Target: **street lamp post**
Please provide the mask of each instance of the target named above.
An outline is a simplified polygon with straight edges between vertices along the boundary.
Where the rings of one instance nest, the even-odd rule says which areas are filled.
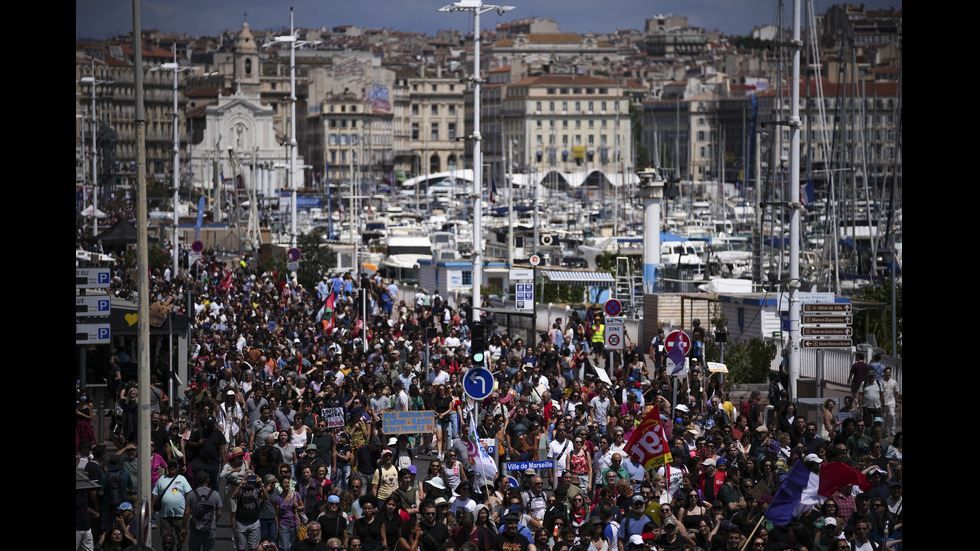
[[[291,233],[290,244],[295,248],[297,240],[297,189],[296,174],[297,150],[296,127],[296,79],[295,52],[296,46],[320,43],[316,42],[299,41],[295,33],[294,26],[293,8],[290,6],[290,35],[274,37],[275,42],[290,44],[290,94],[289,98],[290,106],[290,136],[289,147],[290,151],[289,168],[289,185],[291,192]]]
[[[481,297],[483,241],[482,232],[482,157],[480,123],[480,92],[481,88],[480,67],[480,14],[496,9],[499,16],[515,8],[511,6],[501,6],[485,4],[480,0],[460,0],[459,2],[439,8],[439,12],[473,11],[474,20],[474,71],[471,79],[474,85],[474,102],[473,113],[474,129],[472,137],[473,141],[473,169],[474,173],[473,186],[474,203],[473,228],[473,254],[472,283],[473,307],[472,311],[473,321],[479,321],[482,302]]]
[[[180,144],[179,132],[178,91],[178,72],[197,69],[197,67],[180,67],[177,62],[176,49],[176,42],[172,47],[174,59],[172,63],[166,63],[151,69],[151,71],[168,70],[173,70],[173,227],[173,277],[177,276],[179,268],[178,216],[180,160],[179,152]]]
[[[95,61],[93,57],[92,62],[92,77],[82,77],[79,82],[84,83],[90,83],[92,87],[92,106],[91,110],[92,122],[92,163],[93,201],[92,205],[93,211],[93,237],[98,234],[98,211],[97,207],[98,195],[97,147],[96,134],[97,131],[95,89],[96,85],[111,84],[115,81],[101,80],[95,79]]]

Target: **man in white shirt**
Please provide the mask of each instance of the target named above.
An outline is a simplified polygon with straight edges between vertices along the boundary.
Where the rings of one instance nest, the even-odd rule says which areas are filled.
[[[900,397],[901,391],[896,380],[892,378],[892,368],[886,366],[883,371],[883,377],[879,384],[882,389],[883,400],[882,401],[882,412],[885,423],[883,428],[887,437],[894,436],[896,423],[896,409],[898,409],[900,417],[901,412],[898,400]]]
[[[394,383],[394,387],[397,393],[395,407],[395,411],[409,411],[409,398],[404,388],[404,384],[399,380]]]
[[[548,445],[548,459],[554,460],[554,468],[549,473],[549,484],[554,488],[556,479],[560,479],[566,467],[566,458],[573,448],[571,441],[566,435],[566,428],[564,422],[556,423],[554,439]]]
[[[609,391],[607,386],[603,385],[600,395],[593,397],[589,404],[591,416],[593,420],[599,427],[599,434],[605,434],[608,420],[608,414],[611,402],[609,395]]]

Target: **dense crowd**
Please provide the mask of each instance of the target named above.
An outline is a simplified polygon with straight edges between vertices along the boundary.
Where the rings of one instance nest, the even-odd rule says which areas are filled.
[[[830,399],[817,419],[804,419],[786,398],[777,372],[766,400],[758,392],[735,402],[717,376],[702,370],[705,333],[698,324],[691,330],[697,343],[684,378],[669,377],[661,332],[645,349],[632,343],[610,361],[602,347],[603,318],[599,310],[551,322],[533,346],[505,332],[489,317],[488,368],[495,374],[495,389],[474,419],[460,380],[470,367],[472,307],[464,302],[456,309],[437,293],[401,294],[397,285],[380,277],[326,274],[314,289],[303,288],[292,274],[275,274],[238,262],[226,266],[207,254],[201,264],[178,274],[155,272],[150,278],[151,300],[166,300],[192,319],[191,374],[185,393],[169,397],[155,381],[152,390],[151,458],[136,458],[136,386],[120,376],[125,354],[114,355],[106,369],[115,403],[113,450],[93,445],[91,400],[83,392],[77,403],[77,464],[102,490],[77,493],[76,534],[79,549],[124,549],[135,543],[136,466],[139,460],[151,461],[156,530],[166,549],[214,549],[217,523],[231,521],[235,549],[314,549],[339,551],[650,551],[654,549],[803,550],[901,548],[902,438],[885,419],[884,396],[868,397],[892,379],[876,366],[839,407]],[[787,526],[775,526],[762,516],[792,466],[800,460],[815,471],[823,461],[844,462],[865,473],[873,486],[868,492],[849,487]],[[649,472],[633,462],[626,446],[631,430],[653,408],[658,409],[673,460]],[[553,460],[553,468],[493,473],[473,469],[465,436],[473,422],[481,439],[492,440],[499,462]],[[432,434],[385,434],[384,411],[434,411],[435,428]],[[110,292],[126,296],[135,289],[133,272],[118,270]],[[169,362],[154,358],[155,373],[163,382]]]

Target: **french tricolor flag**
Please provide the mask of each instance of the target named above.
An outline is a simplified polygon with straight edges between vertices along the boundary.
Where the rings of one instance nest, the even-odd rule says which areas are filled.
[[[872,486],[863,474],[846,464],[837,462],[828,462],[821,464],[820,474],[813,473],[805,466],[803,461],[799,461],[794,464],[788,476],[774,497],[765,514],[766,518],[776,525],[786,525],[812,508],[821,504],[843,486],[850,485],[857,485],[864,491],[870,490]]]

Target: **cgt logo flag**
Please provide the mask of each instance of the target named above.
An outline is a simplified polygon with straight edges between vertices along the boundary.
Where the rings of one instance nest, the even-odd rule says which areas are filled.
[[[672,458],[660,419],[660,410],[653,406],[630,436],[625,449],[634,463],[641,465],[647,470],[657,468],[670,462]]]

